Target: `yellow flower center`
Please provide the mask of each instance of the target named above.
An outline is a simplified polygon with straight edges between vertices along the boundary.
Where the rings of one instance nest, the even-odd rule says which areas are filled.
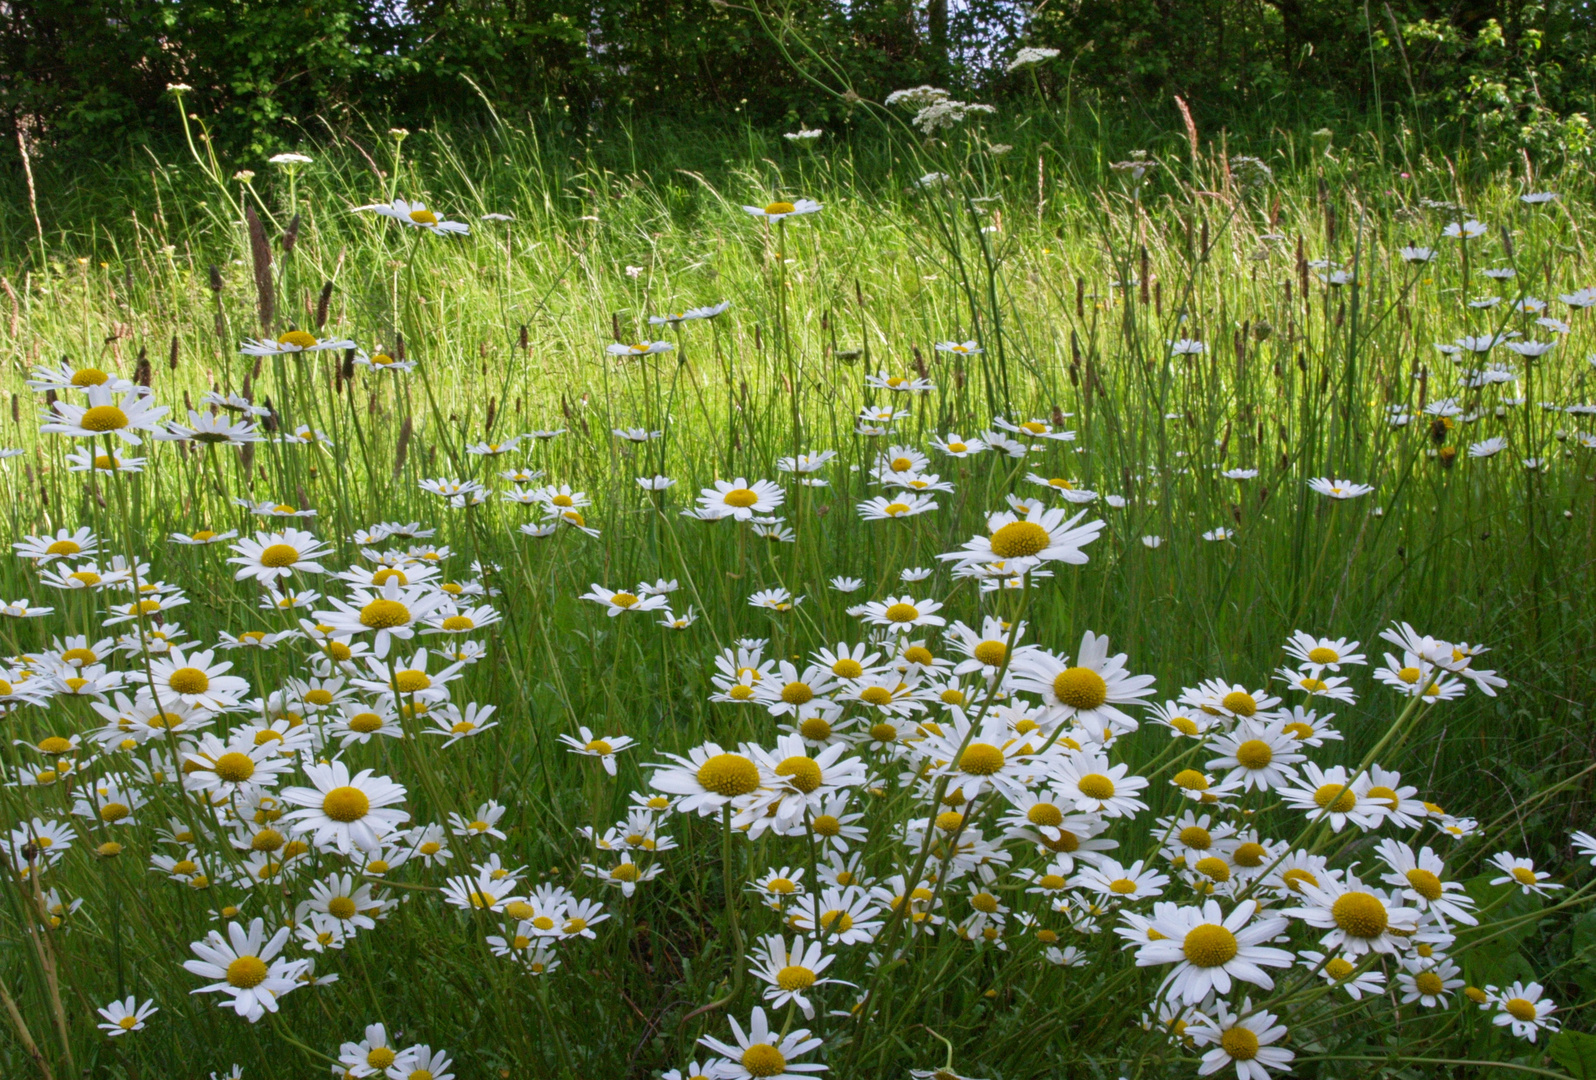
[[[1225,709],[1234,714],[1241,717],[1252,717],[1257,711],[1257,702],[1251,695],[1241,691],[1231,691],[1222,700],[1222,704]]]
[[[972,652],[972,657],[984,665],[991,667],[996,667],[1002,664],[1007,654],[1007,646],[1005,642],[994,640],[985,640],[976,645]]]
[[[1422,995],[1434,996],[1443,994],[1445,989],[1443,979],[1433,971],[1426,970],[1419,973],[1414,977],[1414,986]]]
[[[396,580],[401,586],[408,585],[408,577],[401,570],[384,567],[373,572],[371,580],[374,586],[383,586],[390,580]]]
[[[131,812],[130,808],[124,804],[117,802],[107,802],[100,808],[100,817],[109,824],[127,818]]]
[[[125,428],[129,422],[128,416],[122,409],[112,405],[103,405],[89,408],[84,413],[79,423],[82,429],[93,432],[107,432]]]
[[[1534,1021],[1537,1017],[1537,1009],[1533,1003],[1523,998],[1513,998],[1504,1002],[1503,1007],[1505,1011],[1515,1019],[1524,1022]]]
[[[214,771],[220,780],[230,783],[239,783],[249,779],[254,773],[256,768],[255,763],[249,756],[240,752],[233,751],[224,754],[217,758],[214,765]]]
[[[38,742],[38,749],[43,753],[56,755],[68,753],[73,749],[72,743],[67,739],[57,736],[50,736]]]
[[[61,539],[50,544],[46,549],[46,554],[57,556],[64,556],[75,555],[81,551],[81,546],[71,539]]]
[[[335,897],[328,900],[327,909],[329,914],[341,920],[347,920],[353,918],[357,912],[355,901],[349,897]]]
[[[742,1066],[751,1077],[760,1078],[780,1075],[786,1071],[786,1060],[776,1047],[766,1043],[755,1043],[747,1048],[741,1056],[740,1061]],[[772,206],[788,206],[788,210],[767,212],[791,212],[790,204],[772,204]]]
[[[803,738],[813,741],[823,741],[831,737],[832,731],[832,725],[825,719],[821,717],[812,717],[803,721],[799,726],[799,732]]]
[[[796,208],[793,203],[779,200],[769,203],[765,208],[766,215],[791,214],[795,212]],[[768,1074],[756,1073],[755,1075],[770,1075]]]
[[[470,617],[462,615],[453,615],[445,618],[440,625],[443,630],[454,632],[463,632],[472,630],[475,626],[474,622]]]
[[[778,764],[775,770],[776,775],[788,778],[788,782],[799,791],[806,794],[811,793],[819,787],[822,781],[822,773],[818,764],[808,756],[797,755],[787,758]]]
[[[396,1053],[391,1049],[385,1046],[378,1046],[370,1049],[366,1056],[366,1065],[378,1070],[385,1070],[396,1061]]]
[[[1254,739],[1243,742],[1237,749],[1236,754],[1238,762],[1242,767],[1253,770],[1263,769],[1271,763],[1273,758],[1273,751],[1269,744],[1263,740]]]
[[[1034,556],[1045,550],[1051,544],[1051,537],[1044,527],[1034,522],[1018,521],[1004,525],[991,534],[990,545],[995,555],[1002,559],[1020,558]]]
[[[394,680],[394,687],[401,693],[415,693],[428,689],[432,686],[432,680],[425,672],[413,669],[396,672]]]
[[[1077,783],[1077,787],[1081,793],[1089,798],[1099,800],[1105,800],[1113,797],[1115,793],[1115,785],[1110,778],[1101,774],[1092,773],[1081,777]]]
[[[1185,937],[1182,948],[1185,959],[1194,966],[1208,968],[1223,966],[1237,956],[1239,945],[1235,935],[1221,924],[1204,923],[1193,928]]]
[[[350,718],[348,724],[350,730],[360,733],[371,733],[380,729],[383,725],[383,720],[378,714],[371,712],[362,712]]]
[[[1331,783],[1322,785],[1316,789],[1313,798],[1316,805],[1335,813],[1346,813],[1356,805],[1357,797],[1348,785]]]
[[[267,828],[259,831],[251,838],[251,850],[269,853],[281,849],[284,844],[284,838],[281,833],[274,829]]]
[[[813,818],[811,825],[814,832],[819,836],[831,837],[839,835],[841,830],[841,821],[833,815],[823,814]]]
[[[1029,808],[1026,814],[1027,820],[1034,825],[1045,827],[1055,828],[1060,825],[1063,819],[1062,811],[1056,806],[1046,803],[1038,803]]]
[[[885,615],[888,620],[895,623],[911,623],[919,617],[919,611],[911,604],[899,602],[890,606],[885,610]]]
[[[273,568],[279,568],[288,567],[299,561],[300,555],[297,549],[290,545],[281,543],[268,546],[261,552],[260,561],[264,567]]]
[[[725,493],[723,497],[724,504],[738,508],[747,508],[756,504],[760,498],[756,492],[747,488],[735,488]]]
[[[267,978],[268,968],[264,961],[255,956],[240,956],[229,964],[226,970],[226,980],[230,986],[241,989],[250,989],[262,983]]]
[[[1326,665],[1340,662],[1339,654],[1333,649],[1323,646],[1319,646],[1310,650],[1307,655],[1310,662],[1319,665]]]
[[[332,820],[343,823],[350,823],[363,817],[370,811],[370,802],[368,796],[358,788],[346,785],[334,788],[326,793],[323,800],[323,813]]]
[[[861,677],[863,673],[862,665],[858,661],[845,657],[837,660],[831,667],[832,673],[843,679],[856,679]]]
[[[802,990],[813,986],[816,980],[816,975],[811,969],[797,965],[785,966],[777,972],[777,984],[781,990],[790,991]]]
[[[1366,798],[1372,801],[1384,802],[1390,809],[1397,810],[1400,800],[1398,794],[1394,789],[1386,786],[1377,785],[1369,788],[1365,795]]]
[[[1073,853],[1079,848],[1080,838],[1075,834],[1067,830],[1059,829],[1057,839],[1049,839],[1044,837],[1041,842],[1047,849],[1057,853]]]
[[[964,751],[960,757],[958,767],[965,774],[977,776],[987,776],[999,772],[1005,763],[1005,758],[1001,749],[988,743],[972,742]]]
[[[1511,872],[1511,876],[1519,883],[1525,885],[1532,885],[1536,883],[1537,878],[1533,870],[1523,867],[1515,867]]]
[[[405,605],[397,601],[379,598],[368,603],[361,608],[359,618],[363,627],[380,630],[405,625],[410,621],[410,612]]]
[[[302,330],[291,330],[280,336],[277,340],[279,345],[288,346],[301,349],[310,348],[318,344],[317,338],[313,335]]]
[[[1223,860],[1215,856],[1209,856],[1198,860],[1193,867],[1195,871],[1216,882],[1223,882],[1228,881],[1231,875],[1229,867]]]
[[[1107,683],[1097,671],[1084,667],[1071,667],[1060,673],[1053,681],[1053,691],[1060,704],[1079,710],[1089,710],[1097,708],[1105,703],[1107,695]]]
[[[924,666],[929,666],[933,664],[935,659],[931,652],[923,646],[911,646],[903,652],[903,659],[909,663]]]
[[[625,882],[637,882],[640,873],[636,864],[625,862],[617,865],[610,871],[610,879]]]
[[[809,703],[814,697],[814,692],[808,684],[801,682],[792,682],[785,685],[780,695],[783,702],[792,705],[799,706]]]
[[[957,811],[950,810],[939,813],[935,820],[936,827],[941,831],[951,833],[960,829],[964,821],[964,815]]]
[[[760,781],[758,767],[748,758],[738,754],[723,753],[711,757],[698,769],[697,778],[700,785],[707,790],[726,797],[735,797],[748,794],[757,789]]]
[[[408,216],[411,221],[418,224],[427,225],[434,225],[438,223],[438,218],[432,211],[424,209],[417,209],[409,212]]]
[[[1232,855],[1232,859],[1237,865],[1250,868],[1261,866],[1267,854],[1266,850],[1262,845],[1255,842],[1245,842],[1240,844]]]
[[[1226,1030],[1221,1037],[1221,1047],[1231,1059],[1243,1061],[1255,1059],[1259,1049],[1259,1037],[1248,1028],[1238,1026]]]
[[[1444,892],[1442,883],[1436,874],[1430,871],[1419,868],[1414,868],[1406,872],[1406,878],[1411,887],[1422,897],[1429,901],[1439,900]]]
[[[1345,893],[1333,903],[1331,912],[1337,926],[1350,936],[1365,939],[1377,938],[1385,932],[1389,923],[1386,907],[1377,897],[1370,893],[1353,891]]]
[[[882,722],[873,725],[870,730],[870,738],[878,743],[895,742],[898,736],[898,728],[890,723]]]
[[[1212,846],[1212,837],[1208,829],[1195,825],[1190,825],[1180,830],[1178,837],[1183,846],[1197,850],[1206,850]]]
[[[1421,671],[1415,667],[1404,667],[1397,672],[1397,676],[1401,681],[1410,685],[1416,684],[1421,676]]]

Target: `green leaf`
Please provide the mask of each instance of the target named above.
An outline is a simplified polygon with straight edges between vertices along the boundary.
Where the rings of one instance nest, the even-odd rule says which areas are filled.
[[[1560,1032],[1549,1042],[1548,1049],[1551,1057],[1577,1080],[1596,1080],[1596,1036],[1566,1030]]]

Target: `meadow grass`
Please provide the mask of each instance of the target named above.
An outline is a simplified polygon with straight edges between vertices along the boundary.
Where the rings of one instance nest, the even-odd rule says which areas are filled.
[[[1424,967],[1408,938],[1369,954],[1387,989],[1355,1002],[1305,967],[1221,997],[1280,1014],[1300,1074],[1477,1068],[1494,1061],[1563,1076],[1585,1057],[1581,1013],[1595,985],[1582,873],[1567,836],[1588,819],[1596,525],[1588,412],[1592,326],[1584,298],[1590,176],[1472,167],[1411,142],[1271,140],[1268,178],[1224,148],[1176,133],[1157,142],[1145,177],[1040,111],[1005,152],[972,131],[935,145],[897,136],[780,149],[762,135],[714,147],[719,168],[678,169],[668,146],[576,156],[513,127],[306,148],[313,160],[241,182],[196,139],[194,160],[159,165],[102,226],[61,229],[44,250],[12,229],[0,334],[13,384],[4,478],[12,540],[86,526],[98,537],[97,574],[122,555],[188,603],[101,631],[127,587],[54,589],[39,576],[88,561],[13,558],[0,565],[0,593],[55,610],[3,621],[13,691],[3,809],[16,876],[0,937],[11,1022],[0,1058],[17,1075],[202,1075],[240,1063],[249,1077],[321,1074],[370,1023],[450,1054],[457,1076],[649,1076],[716,1055],[694,1043],[746,1021],[763,985],[746,974],[757,939],[784,927],[748,884],[776,867],[804,868],[810,892],[828,861],[812,828],[744,839],[716,812],[657,816],[676,849],[635,855],[661,871],[624,896],[601,838],[674,753],[776,741],[769,700],[712,703],[747,668],[866,640],[938,723],[889,751],[865,736],[877,716],[857,699],[828,716],[871,775],[848,796],[868,829],[856,874],[936,887],[911,922],[882,902],[876,944],[839,945],[813,1019],[772,1007],[773,1022],[826,1040],[804,1058],[851,1077],[951,1065],[961,1076],[1192,1075],[1208,1045],[1171,1037],[1157,1020],[1164,967],[1136,968],[1117,934],[1119,901],[1087,903],[1084,885],[1033,892],[1011,871],[1050,865],[1035,836],[1001,824],[1005,798],[949,801],[948,758],[917,782],[917,740],[954,731],[952,762],[991,726],[1039,715],[1047,742],[1028,788],[1093,738],[1068,712],[987,700],[979,672],[960,679],[973,728],[953,714],[946,670],[915,666],[906,649],[964,658],[935,628],[889,634],[850,609],[866,601],[936,600],[949,621],[999,616],[1008,647],[992,678],[1025,678],[1013,636],[1067,658],[1090,630],[1157,686],[1108,754],[1151,781],[1141,813],[1108,822],[1124,862],[1146,857],[1172,876],[1161,899],[1296,902],[1258,876],[1293,850],[1310,850],[1377,882],[1374,829],[1328,830],[1266,788],[1210,811],[1266,842],[1263,866],[1229,863],[1222,882],[1172,858],[1171,827],[1151,823],[1193,807],[1171,776],[1220,756],[1149,721],[1151,704],[1247,730],[1199,681],[1318,709],[1344,737],[1309,752],[1351,786],[1376,759],[1449,812],[1373,824],[1439,851],[1485,915],[1432,948],[1457,960],[1471,989],[1540,977],[1566,1027],[1525,1042],[1453,989],[1443,1009],[1398,1003],[1401,961]],[[333,756],[404,784],[410,823],[453,852],[372,874],[362,855],[315,848],[256,877],[222,824],[172,782],[199,730],[120,737],[60,668],[69,635],[135,634],[115,715],[164,676],[137,637],[171,619],[194,650],[247,631],[288,635],[271,646],[217,653],[250,683],[239,710],[194,721],[216,735],[309,728],[315,739],[274,794]],[[408,737],[341,746],[305,681],[321,658],[299,627],[353,586],[307,570],[281,583],[322,597],[282,610],[231,571],[228,545],[176,545],[170,534],[306,528],[329,546],[325,570],[375,565],[370,549],[406,551],[497,611],[446,700],[494,707],[496,725],[444,745],[381,663],[359,663],[352,708],[391,709]],[[146,384],[179,424],[207,392],[249,397],[266,441],[245,446],[145,442],[143,472],[72,471],[69,452],[109,453],[110,441],[41,433],[30,372],[63,362]],[[182,964],[206,933],[231,921],[313,925],[300,905],[330,873],[352,873],[393,903],[379,923],[322,952],[288,946],[334,983],[298,988],[257,1024],[221,1010]],[[991,532],[1010,495],[1023,507],[1066,506],[1103,526],[1081,565],[1051,563],[989,592],[938,557]],[[547,884],[606,905],[595,934],[500,958],[487,938],[514,936],[518,919],[439,891],[493,854],[520,898]],[[1344,669],[1353,702],[1314,701],[1277,673],[1293,630],[1363,642],[1371,664]],[[1478,642],[1507,685],[1492,695],[1379,639],[1403,621],[1448,642]],[[777,480],[786,499],[765,527],[681,516],[713,480]],[[872,522],[855,510],[912,454],[946,486],[931,512]],[[416,366],[383,372],[340,350],[247,357],[239,343],[296,329]],[[614,618],[582,594],[664,580],[683,629],[628,610]],[[436,235],[354,207],[400,197],[471,224],[470,236]],[[1506,849],[1552,871],[1561,893],[1492,885],[1488,857]],[[1401,696],[1371,675],[1387,650],[1420,681],[1467,689],[1456,701]],[[160,1007],[141,1030],[106,1038],[94,1010],[130,994]],[[559,741],[579,729],[637,740],[605,768]],[[504,498],[549,483],[587,495],[578,530],[540,500]],[[110,778],[144,804],[118,822],[78,799]],[[1019,449],[948,457],[927,440],[996,431]],[[822,210],[770,225],[740,207],[815,198]],[[71,850],[40,853],[33,819],[73,823]],[[837,455],[804,486],[777,459],[826,450]],[[455,507],[423,480],[480,482],[481,504]],[[356,542],[377,522],[419,523],[435,536]],[[1013,859],[953,859],[966,826]],[[501,804],[504,839],[447,829]],[[722,301],[725,314],[651,328],[646,318]],[[443,635],[396,642],[391,657],[446,650],[464,639]],[[1068,442],[1003,430],[997,418],[1076,432]],[[1313,492],[1315,477],[1371,485],[1345,501]],[[262,518],[238,501],[316,511],[311,518]],[[989,885],[1005,912],[985,922],[968,897]],[[616,357],[605,346],[654,338],[670,351]],[[270,825],[248,794],[219,812]],[[876,373],[935,386],[907,393],[866,382]],[[749,600],[776,588],[803,599],[780,611]],[[1312,949],[1322,931],[1294,921],[1293,949]],[[940,828],[925,819],[957,805],[970,820]],[[81,748],[42,754],[41,740],[76,735]],[[1492,341],[1484,352],[1438,350],[1466,336]],[[1477,219],[1482,235],[1453,240],[1445,227]],[[1505,381],[1461,385],[1491,361]],[[1512,352],[1523,341],[1557,342],[1538,358]],[[763,771],[756,799],[791,787]],[[862,407],[894,414],[870,435]]]

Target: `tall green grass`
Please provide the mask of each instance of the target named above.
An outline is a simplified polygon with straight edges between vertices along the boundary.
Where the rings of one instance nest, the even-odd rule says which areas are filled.
[[[505,616],[455,698],[498,705],[500,728],[436,754],[437,790],[408,777],[417,822],[496,799],[512,807],[505,863],[574,886],[592,853],[575,830],[608,827],[662,753],[770,737],[764,715],[707,703],[712,653],[742,637],[770,637],[772,656],[858,638],[847,604],[908,592],[936,597],[964,620],[999,608],[942,568],[923,585],[897,585],[903,567],[937,568],[1011,493],[1042,499],[1028,471],[1126,500],[1088,508],[1108,523],[1087,564],[1039,583],[1025,609],[1029,640],[1069,653],[1085,629],[1108,634],[1165,699],[1207,677],[1261,686],[1292,629],[1358,638],[1378,656],[1377,632],[1397,620],[1446,638],[1487,644],[1510,689],[1435,707],[1392,762],[1429,798],[1511,834],[1518,853],[1560,863],[1567,831],[1588,819],[1596,536],[1589,418],[1540,408],[1590,402],[1591,316],[1555,299],[1585,284],[1591,179],[1578,169],[1533,178],[1457,161],[1422,143],[1275,137],[1253,148],[1172,134],[1145,145],[1160,163],[1140,184],[1111,169],[1115,139],[1086,112],[1033,116],[1005,153],[972,136],[938,146],[890,135],[788,148],[764,133],[690,149],[663,138],[574,156],[509,122],[473,133],[306,144],[313,163],[240,181],[207,154],[153,165],[86,222],[52,229],[46,250],[11,226],[0,337],[14,396],[0,439],[26,452],[4,464],[10,537],[82,524],[126,543],[191,600],[174,614],[194,641],[284,625],[222,567],[221,549],[171,546],[168,532],[260,528],[235,498],[309,506],[339,568],[360,561],[352,533],[379,520],[436,524],[449,578],[482,577]],[[203,1074],[238,1060],[252,1077],[321,1073],[324,1055],[377,1018],[455,1054],[459,1076],[636,1075],[684,1064],[697,1033],[726,1033],[716,1015],[683,1018],[717,996],[730,970],[716,830],[679,817],[669,824],[685,855],[629,904],[606,892],[615,919],[542,981],[487,955],[488,917],[466,920],[418,890],[384,925],[317,963],[340,982],[286,997],[282,1016],[253,1028],[216,1009],[177,965],[212,923],[213,898],[148,872],[153,830],[126,831],[122,858],[93,860],[94,823],[53,881],[85,905],[42,950],[17,894],[0,934],[0,965],[48,1062],[104,1075]],[[1106,930],[1087,969],[1029,969],[942,937],[876,1027],[838,1042],[832,1069],[876,1076],[930,1060],[929,1027],[982,1075],[1152,1075],[1170,1062],[1114,992]],[[279,429],[313,426],[329,444],[151,451],[147,471],[114,484],[65,469],[66,440],[39,434],[26,372],[63,359],[130,377],[147,360],[158,400],[177,407],[212,389],[271,401]],[[1079,433],[1016,462],[991,454],[930,465],[956,488],[934,513],[894,523],[858,520],[879,451],[952,431],[974,437],[998,416],[1056,421]],[[565,428],[513,460],[592,496],[586,522],[601,532],[530,539],[515,530],[538,515],[501,499],[459,510],[418,488],[422,478],[480,479],[497,493],[502,460],[467,454],[468,441]],[[713,478],[776,478],[777,456],[836,449],[825,487],[789,489],[790,544],[678,515]],[[1572,326],[1546,358],[1512,362],[1528,379],[1475,392],[1457,386],[1460,365],[1434,348],[1465,334],[1550,337],[1511,305],[1528,295]],[[54,617],[6,624],[16,654],[94,627],[102,598],[49,594],[27,563],[0,562],[0,592],[58,608]],[[241,358],[239,340],[295,326],[416,360],[413,375],[338,374],[343,354]],[[607,620],[580,592],[674,577],[702,619],[681,633],[633,616]],[[1553,916],[1512,942],[1572,1003],[1589,977],[1568,918]],[[1401,709],[1364,671],[1357,706],[1334,709],[1347,742],[1328,759],[1359,762]],[[435,237],[351,208],[399,196],[472,222],[470,238]],[[91,1028],[92,1007],[127,993],[156,997],[163,1011],[150,1029],[110,1043]],[[556,742],[579,725],[638,738],[614,783]],[[89,712],[69,702],[8,717],[8,741],[88,728]],[[738,208],[795,196],[820,198],[825,209],[771,231]],[[229,654],[260,694],[276,689],[293,662],[285,651]],[[245,206],[264,222],[275,316],[263,323]],[[726,299],[733,308],[715,321],[650,332],[647,316]],[[908,410],[889,437],[856,434],[854,415],[866,403]],[[1321,475],[1374,484],[1368,498],[1334,503],[1306,490]],[[937,389],[909,398],[865,386],[875,372],[924,375]],[[0,803],[10,824],[51,805],[43,789],[9,788]],[[603,346],[659,334],[675,351],[618,363]],[[1464,246],[1440,234],[1460,214],[1425,202],[1461,204],[1490,231]],[[779,616],[748,606],[753,591],[781,586],[806,599]],[[1243,187],[1229,165],[1250,150],[1275,171],[1269,184]],[[1434,427],[1421,406],[1449,396],[1478,418]],[[1161,734],[1148,727],[1120,752],[1132,764],[1159,756]],[[359,760],[402,775],[410,758],[365,747]],[[764,842],[736,856],[751,869],[790,859]],[[0,1059],[19,1076],[34,1068],[18,1042],[0,1040]],[[1505,1056],[1484,1032],[1444,1057]],[[1500,434],[1508,450],[1472,460],[1466,446]],[[938,340],[982,343],[979,357],[935,351]],[[630,426],[668,433],[644,445],[611,436]],[[825,587],[839,573],[866,580],[852,597]],[[1356,283],[1332,286],[1317,260],[1334,260]],[[1402,245],[1435,247],[1433,263],[1404,263]],[[679,483],[654,495],[634,482],[659,472]],[[1524,205],[1528,190],[1557,190],[1558,202]],[[262,895],[244,915],[270,914],[282,900]],[[1517,276],[1493,285],[1480,270],[1508,265]],[[1488,310],[1465,305],[1487,290],[1503,298]]]

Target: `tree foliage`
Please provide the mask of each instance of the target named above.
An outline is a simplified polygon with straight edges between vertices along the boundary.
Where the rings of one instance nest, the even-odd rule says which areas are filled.
[[[176,118],[165,92],[171,82],[193,86],[190,106],[230,148],[256,153],[281,148],[308,128],[349,124],[355,116],[401,125],[482,111],[536,109],[580,127],[601,114],[701,112],[766,122],[839,121],[846,107],[802,76],[769,30],[774,24],[825,57],[867,97],[926,82],[993,100],[1034,91],[1078,93],[1148,105],[1178,92],[1198,108],[1244,116],[1268,103],[1390,109],[1469,124],[1509,141],[1584,150],[1586,102],[1595,86],[1596,24],[1584,4],[1559,0],[1089,0],[1035,6],[1015,0],[757,0],[764,22],[743,6],[710,0],[120,0],[15,0],[0,6],[0,108],[41,147],[96,154],[172,133]],[[1057,48],[1061,54],[1041,69],[1008,74],[1005,64],[1021,44]]]

